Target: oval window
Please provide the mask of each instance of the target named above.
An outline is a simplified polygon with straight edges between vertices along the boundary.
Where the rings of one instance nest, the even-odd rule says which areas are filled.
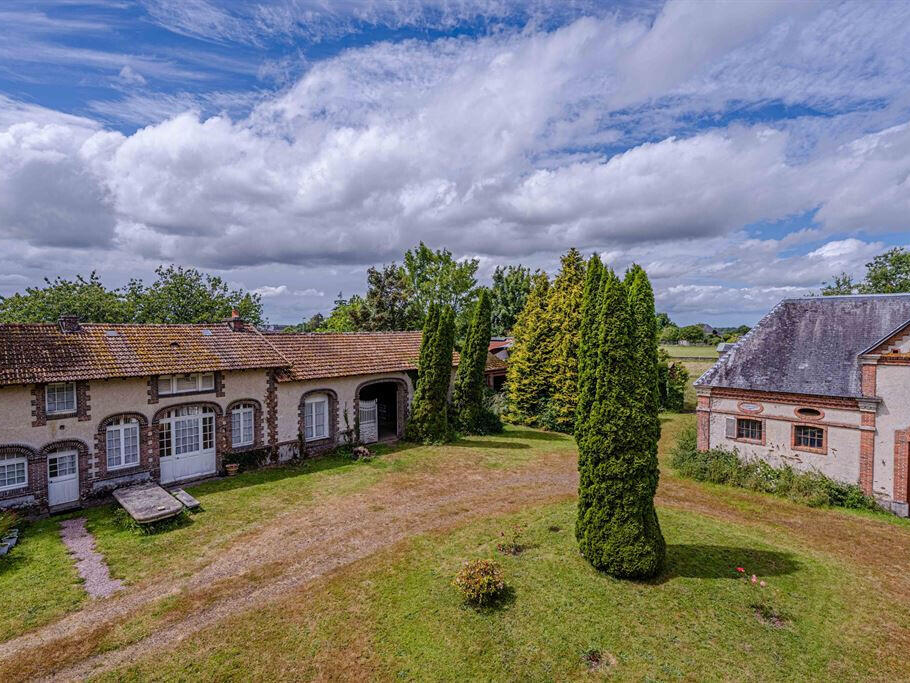
[[[740,406],[741,410],[749,412],[757,412],[761,410],[761,406],[759,404],[751,403],[741,403]]]
[[[807,418],[817,418],[821,417],[821,411],[813,408],[799,408],[796,412],[799,416]]]

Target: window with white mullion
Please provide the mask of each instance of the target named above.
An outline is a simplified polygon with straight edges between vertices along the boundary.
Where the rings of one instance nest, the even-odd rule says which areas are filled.
[[[0,490],[5,490],[23,487],[27,485],[27,458],[17,455],[7,455],[5,456],[0,456]]]
[[[173,375],[162,375],[158,377],[158,395],[172,395],[177,394],[210,391],[214,391],[215,387],[215,381],[213,371],[208,373],[192,373]]]
[[[169,412],[166,418],[161,420],[159,426],[159,456],[164,457],[191,454],[213,449],[215,445],[215,413],[209,408],[190,407],[178,409]]]
[[[45,389],[46,399],[46,413],[50,415],[72,413],[76,413],[76,394],[75,383],[71,382],[56,383],[48,384]]]
[[[328,427],[327,423],[328,407],[328,401],[324,398],[306,401],[304,415],[305,440],[316,440],[328,437]]]
[[[252,445],[254,441],[254,407],[250,404],[241,404],[233,409],[231,415],[232,437],[232,446],[236,447]]]
[[[136,420],[125,419],[108,426],[106,435],[107,457],[107,469],[114,469],[137,464],[139,460],[139,426]]]

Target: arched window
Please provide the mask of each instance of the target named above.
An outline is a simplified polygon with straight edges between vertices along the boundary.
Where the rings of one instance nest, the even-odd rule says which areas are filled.
[[[136,418],[125,417],[111,422],[106,429],[106,441],[107,469],[111,470],[125,467],[134,466],[139,463],[139,423]]]
[[[213,408],[206,406],[185,406],[168,411],[159,422],[159,457],[169,457],[173,455],[183,455],[215,449],[215,412]]]
[[[8,490],[27,486],[28,481],[28,471],[27,458],[25,453],[11,453],[9,454],[0,455],[0,490]]]
[[[254,405],[250,403],[241,403],[232,408],[231,415],[231,424],[232,446],[236,448],[253,444],[255,431],[254,429],[255,409]]]

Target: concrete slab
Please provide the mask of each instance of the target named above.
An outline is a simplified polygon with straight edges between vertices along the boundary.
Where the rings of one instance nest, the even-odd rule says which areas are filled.
[[[200,507],[200,502],[181,488],[179,488],[171,491],[170,493],[188,509],[194,509]]]
[[[183,509],[183,504],[175,498],[159,485],[151,482],[113,490],[113,496],[124,508],[136,522],[143,524],[170,518],[180,513]]]

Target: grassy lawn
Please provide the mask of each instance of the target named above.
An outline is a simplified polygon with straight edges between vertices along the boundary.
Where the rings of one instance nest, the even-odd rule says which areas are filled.
[[[47,519],[32,523],[21,523],[17,525],[21,532],[20,541],[8,555],[0,559],[0,594],[4,595],[0,621],[0,641],[49,622],[79,607],[86,598],[80,579],[59,535],[59,522],[53,519]]]
[[[574,501],[527,504],[439,531],[417,534],[334,570],[307,584],[284,589],[279,600],[261,603],[198,626],[168,648],[133,655],[99,678],[106,680],[270,679],[549,680],[613,677],[625,680],[717,679],[760,680],[902,679],[910,640],[910,587],[901,559],[910,547],[910,526],[902,519],[808,508],[762,494],[676,479],[666,462],[670,445],[695,415],[664,415],[658,512],[668,547],[668,571],[652,582],[623,582],[595,572],[578,554],[574,533]],[[405,495],[414,481],[452,481],[466,471],[482,477],[531,465],[539,472],[572,468],[574,444],[568,437],[512,427],[500,437],[475,437],[444,447],[400,446],[367,463],[331,457],[204,483],[190,489],[206,508],[186,525],[155,536],[138,536],[114,525],[111,505],[85,511],[99,546],[115,572],[136,590],[200,571],[261,534],[282,529],[291,517],[325,515],[327,501],[348,503],[391,483]],[[46,674],[47,661],[73,664],[92,654],[111,653],[163,633],[235,596],[243,587],[279,582],[291,565],[270,564],[196,589],[169,594],[27,661],[1,666],[9,680]],[[13,603],[5,604],[4,639],[79,608],[85,599],[57,534],[58,522],[49,519],[27,528],[19,559],[0,573]],[[495,558],[504,568],[509,591],[499,604],[481,611],[464,605],[450,582],[463,561],[480,557]],[[768,582],[763,595],[783,621],[772,624],[755,609],[756,593],[734,570],[740,565]],[[503,555],[495,547],[514,524],[523,526],[521,555]],[[598,653],[600,668],[592,669],[585,654]]]
[[[506,519],[489,519],[451,533],[425,535],[339,572],[315,587],[290,594],[280,604],[232,618],[189,639],[173,651],[111,673],[105,680],[171,680],[182,677],[234,678],[275,679],[312,678],[545,680],[578,678],[590,673],[583,654],[597,650],[607,671],[621,678],[646,680],[726,678],[733,671],[738,680],[853,679],[869,676],[876,664],[867,638],[859,635],[869,607],[856,597],[875,588],[832,558],[804,551],[787,538],[774,539],[699,515],[661,508],[660,520],[669,545],[669,567],[662,579],[647,583],[622,582],[597,573],[579,556],[573,534],[574,503],[540,506]],[[481,611],[465,606],[449,582],[463,561],[475,557],[495,557],[504,567],[510,591],[499,605]],[[782,629],[764,623],[755,615],[753,591],[736,574],[738,564],[765,577],[773,606],[788,619]],[[524,524],[527,550],[515,558],[496,551],[501,532],[514,523]]]
[[[718,353],[715,346],[698,346],[662,345],[661,348],[667,352],[671,358],[710,358],[715,359],[719,357]]]

